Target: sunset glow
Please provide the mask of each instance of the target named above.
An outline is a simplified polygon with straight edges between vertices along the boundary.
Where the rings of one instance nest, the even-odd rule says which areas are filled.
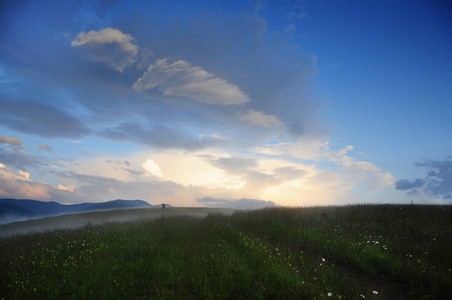
[[[97,202],[115,199],[141,199],[153,204],[168,203],[174,206],[221,206],[251,208],[277,205],[302,206],[364,203],[450,203],[452,196],[452,141],[450,137],[452,102],[452,11],[436,1],[358,2],[328,1],[226,1],[220,2],[196,1],[32,1],[5,1],[0,7],[0,197],[34,199],[64,203]]]

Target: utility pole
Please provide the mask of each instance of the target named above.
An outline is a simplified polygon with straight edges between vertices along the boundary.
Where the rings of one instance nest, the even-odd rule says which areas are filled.
[[[166,205],[163,203],[162,206],[162,228],[164,224],[164,210]]]

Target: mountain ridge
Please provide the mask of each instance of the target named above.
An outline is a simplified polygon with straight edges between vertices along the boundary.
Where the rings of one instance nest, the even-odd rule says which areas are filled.
[[[119,199],[103,202],[87,202],[76,204],[63,204],[53,201],[44,201],[28,199],[22,199],[4,198],[0,200],[0,224],[4,224],[16,221],[21,221],[31,219],[41,218],[60,215],[76,213],[117,209],[142,208],[161,207],[161,205],[152,205],[143,200],[129,200]],[[169,207],[171,207],[169,204],[165,204]]]

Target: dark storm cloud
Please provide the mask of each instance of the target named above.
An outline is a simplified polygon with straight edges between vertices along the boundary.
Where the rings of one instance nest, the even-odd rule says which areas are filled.
[[[231,208],[240,209],[260,209],[266,207],[273,207],[277,205],[273,201],[269,201],[252,199],[248,199],[244,198],[236,200],[221,199],[210,197],[197,198],[197,201],[203,205],[211,207]]]
[[[409,192],[411,195],[418,194],[417,188],[423,187],[425,194],[435,197],[446,199],[452,199],[452,161],[448,160],[441,161],[433,160],[428,160],[414,164],[419,167],[431,168],[432,170],[428,171],[425,179],[419,178],[413,181],[406,179],[397,181],[395,188],[401,190],[414,189]]]
[[[0,105],[2,108],[0,111],[0,124],[11,129],[22,132],[36,135],[41,137],[52,138],[71,138],[78,139],[88,134],[92,131],[85,127],[83,123],[78,119],[53,106],[33,101],[21,99],[6,99],[3,96],[0,100]]]

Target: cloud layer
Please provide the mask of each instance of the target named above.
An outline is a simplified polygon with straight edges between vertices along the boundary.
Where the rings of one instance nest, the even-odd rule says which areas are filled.
[[[214,206],[252,208],[279,205],[331,204],[353,202],[363,194],[378,191],[394,184],[392,175],[371,162],[357,158],[351,146],[332,145],[318,117],[319,104],[310,92],[311,82],[316,73],[316,57],[303,51],[290,41],[300,28],[293,25],[279,32],[269,28],[268,21],[258,13],[214,12],[187,14],[159,15],[158,2],[129,3],[120,1],[68,2],[55,3],[60,14],[57,21],[48,17],[49,8],[32,3],[28,11],[11,4],[8,13],[11,17],[4,19],[5,36],[0,39],[0,126],[6,130],[0,137],[0,196],[52,200],[67,203],[108,200],[118,198],[143,199],[152,203],[169,203],[182,206]],[[430,193],[441,193],[444,172],[436,172],[431,181]],[[36,30],[20,20],[31,20],[43,30]],[[408,186],[411,182],[401,182],[398,187]]]

